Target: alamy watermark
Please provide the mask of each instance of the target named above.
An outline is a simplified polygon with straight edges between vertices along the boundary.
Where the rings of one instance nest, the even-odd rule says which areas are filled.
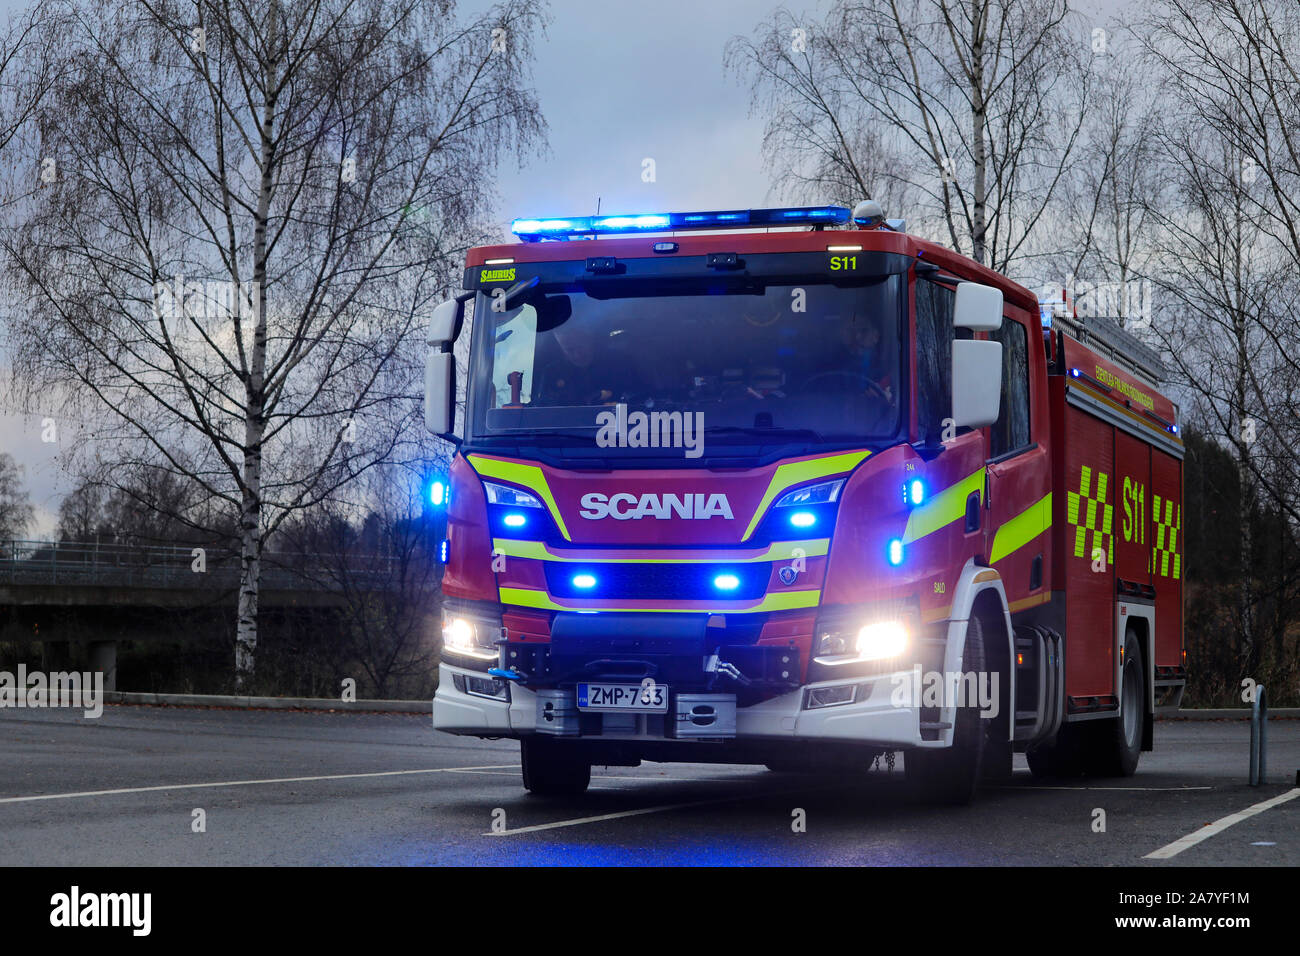
[[[28,671],[26,665],[19,664],[16,673],[0,670],[0,708],[83,708],[85,718],[96,719],[102,715],[104,695],[102,671],[88,672],[54,672]]]
[[[999,712],[999,672],[954,672],[922,671],[921,665],[915,665],[910,673],[894,674],[891,704],[896,707],[979,707],[981,719],[995,719]]]
[[[67,893],[56,893],[51,898],[50,925],[57,928],[129,928],[135,937],[149,936],[151,930],[151,912],[152,894],[147,892],[98,893],[84,892],[74,884]]]
[[[1111,318],[1122,322],[1126,329],[1149,328],[1153,319],[1152,288],[1150,280],[1103,281],[1089,282],[1070,275],[1062,286],[1047,285],[1040,292],[1040,302],[1081,318]]]
[[[652,412],[636,411],[629,413],[627,405],[619,402],[614,409],[600,412],[596,417],[597,430],[596,443],[601,448],[683,448],[686,458],[699,458],[703,452],[704,412]]]
[[[173,330],[186,320],[193,323],[216,322],[237,317],[242,322],[256,321],[260,314],[261,303],[260,284],[256,282],[237,282],[226,280],[209,281],[190,278],[177,274],[172,281],[158,281],[152,289],[154,317],[171,324]]]

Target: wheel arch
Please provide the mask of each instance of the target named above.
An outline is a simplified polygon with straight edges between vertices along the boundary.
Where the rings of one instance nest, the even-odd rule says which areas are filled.
[[[959,577],[953,592],[953,602],[949,617],[945,657],[945,671],[951,673],[962,671],[961,657],[969,621],[972,616],[978,617],[985,631],[986,669],[999,675],[997,726],[1004,728],[1009,741],[1014,726],[1013,711],[1015,698],[1014,637],[1004,586],[997,570],[968,560]],[[941,719],[951,726],[941,734],[942,746],[951,746],[956,707],[948,706],[941,710]]]
[[[1133,631],[1142,654],[1144,685],[1143,700],[1147,718],[1144,723],[1142,751],[1152,751],[1154,747],[1155,693],[1154,682],[1155,674],[1154,651],[1154,607],[1127,603],[1121,601],[1117,609],[1117,637],[1120,643],[1125,640],[1129,629]],[[1122,703],[1122,687],[1118,680],[1116,686],[1117,699]]]

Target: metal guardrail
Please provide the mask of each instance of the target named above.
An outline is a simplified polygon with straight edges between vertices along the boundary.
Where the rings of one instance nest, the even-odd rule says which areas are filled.
[[[67,542],[24,540],[0,540],[0,585],[65,586],[81,585],[135,588],[233,588],[238,586],[241,563],[239,553],[226,549],[204,548],[202,573],[195,570],[194,546],[161,546],[92,542]],[[377,587],[394,582],[398,559],[390,555],[341,555],[269,552],[262,555],[261,588],[272,589],[335,590],[335,582],[322,571],[328,568],[345,573],[352,585]]]

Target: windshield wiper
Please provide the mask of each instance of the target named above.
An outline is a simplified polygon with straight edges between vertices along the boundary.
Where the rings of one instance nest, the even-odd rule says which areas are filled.
[[[779,436],[783,438],[800,437],[815,440],[821,440],[821,434],[815,430],[803,428],[741,426],[717,426],[705,428],[704,434],[739,434],[755,436]]]
[[[589,433],[579,433],[564,431],[541,430],[523,433],[509,432],[491,433],[478,437],[506,439],[521,443],[539,443],[548,440],[577,440],[585,442],[593,442],[597,428],[594,426]]]
[[[507,290],[502,297],[505,308],[509,309],[513,307],[511,303],[521,296],[532,292],[540,283],[540,277],[535,275],[527,279],[518,282]]]

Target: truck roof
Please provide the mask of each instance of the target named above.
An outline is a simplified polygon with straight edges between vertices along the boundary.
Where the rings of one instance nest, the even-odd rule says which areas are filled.
[[[1041,304],[1035,292],[966,256],[931,241],[881,225],[865,226],[849,224],[803,229],[715,229],[608,235],[601,237],[580,236],[542,241],[523,241],[474,247],[467,251],[466,270],[486,266],[580,260],[600,256],[622,259],[652,258],[664,255],[654,249],[655,243],[673,242],[676,246],[673,255],[698,256],[722,252],[738,254],[877,251],[918,258],[939,268],[942,272],[1001,289],[1005,301],[1029,313],[1031,323],[1037,323]],[[1061,315],[1053,319],[1052,327],[1061,330],[1069,344],[1065,356],[1093,388],[1102,388],[1159,422],[1174,423],[1177,411],[1173,403],[1156,390],[1166,374],[1156,354],[1116,324],[1098,320],[1082,321]]]
[[[763,253],[835,251],[831,247],[860,246],[862,251],[882,251],[922,258],[948,272],[1002,289],[1005,300],[1037,316],[1038,297],[1025,287],[959,253],[907,233],[881,228],[849,228],[796,231],[740,231],[736,230],[698,231],[513,243],[474,247],[467,252],[466,268],[488,265],[576,260],[594,256],[612,256],[618,258],[650,258],[657,255],[652,247],[657,242],[672,241],[679,247],[676,254],[689,256],[720,252]]]

